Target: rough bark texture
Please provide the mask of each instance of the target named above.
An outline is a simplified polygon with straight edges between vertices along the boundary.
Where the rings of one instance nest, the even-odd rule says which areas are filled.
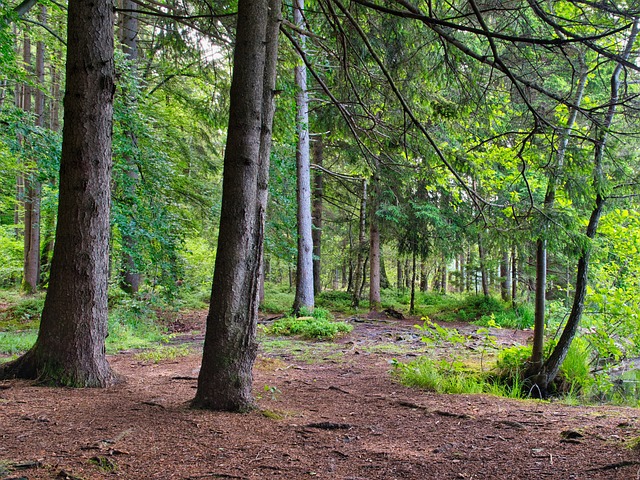
[[[258,282],[262,261],[262,244],[264,236],[264,205],[268,176],[268,154],[273,108],[269,108],[273,101],[275,61],[280,11],[279,1],[271,0],[239,0],[238,17],[227,143],[225,154],[223,180],[223,192],[219,239],[202,362],[196,395],[192,405],[198,408],[231,411],[243,411],[253,408],[254,404],[251,393],[253,365],[257,350],[255,338],[258,308]]]
[[[313,246],[313,267],[314,289],[314,295],[318,295],[322,291],[321,270],[321,254],[322,232],[323,200],[324,179],[322,170],[316,170],[314,176],[313,209],[313,228],[312,232]],[[313,150],[315,165],[322,166],[323,161],[323,140],[322,136],[318,136],[315,141]]]
[[[32,293],[37,290],[40,274],[40,248],[41,198],[41,186],[38,176],[38,159],[33,157],[25,172],[24,183],[25,196],[24,201],[24,263],[22,288],[25,293]],[[34,90],[34,110],[36,127],[44,127],[44,95],[42,89],[38,88]],[[43,41],[37,41],[35,73],[37,83],[42,87],[44,83],[44,45]],[[24,62],[28,66],[31,61],[30,46],[25,38]],[[30,88],[25,86],[27,98],[24,107],[27,112],[31,107]],[[46,24],[46,7],[42,6],[40,11],[39,20],[42,24]]]
[[[296,96],[298,140],[296,155],[297,167],[297,214],[298,236],[296,290],[293,308],[296,315],[303,306],[313,310],[314,304],[313,250],[311,207],[310,166],[308,111],[307,76],[306,67],[301,61],[295,68],[295,80],[297,88]],[[306,28],[304,18],[304,0],[294,0],[294,23],[302,28]],[[305,36],[300,34],[300,46],[305,49]]]
[[[84,387],[102,387],[113,383],[114,377],[105,356],[104,342],[107,335],[107,291],[111,156],[112,108],[114,89],[113,40],[113,3],[108,0],[89,2],[70,0],[68,6],[68,39],[63,139],[60,178],[58,220],[49,289],[45,301],[38,338],[33,348],[17,360],[6,365],[0,371],[0,377],[14,376],[40,379],[47,382]]]
[[[370,223],[370,249],[369,253],[370,271],[370,290],[369,294],[370,310],[373,311],[379,311],[381,308],[381,295],[380,291],[381,283],[381,275],[380,232],[378,224],[375,218],[375,212],[373,208]]]
[[[120,13],[120,40],[125,57],[131,62],[134,67],[138,59],[138,22],[137,3],[131,0],[121,0],[121,6],[124,11]],[[122,262],[120,276],[120,286],[126,293],[133,294],[138,292],[143,276],[139,273],[133,253],[137,247],[137,240],[135,235],[130,232],[124,231],[122,237],[122,243],[125,247],[122,254]],[[140,180],[139,172],[133,158],[125,158],[127,166],[126,174],[130,182],[127,193],[130,206],[133,210],[133,199],[135,195],[136,187]],[[135,133],[130,131],[125,133],[129,138],[132,145],[136,145],[137,141]],[[130,106],[135,109],[135,104]]]

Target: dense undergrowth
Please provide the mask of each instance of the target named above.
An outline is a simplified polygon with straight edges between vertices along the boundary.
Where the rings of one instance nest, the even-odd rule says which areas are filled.
[[[527,379],[522,376],[532,349],[527,345],[500,349],[493,335],[498,328],[527,329],[533,325],[533,308],[527,304],[513,306],[492,297],[469,295],[447,295],[417,292],[416,309],[423,319],[417,330],[425,344],[436,344],[448,352],[445,359],[432,355],[423,355],[408,363],[391,360],[394,375],[405,384],[442,393],[485,393],[513,397],[526,397],[528,393],[523,387]],[[343,291],[326,291],[318,295],[314,311],[302,311],[298,317],[292,316],[293,292],[285,286],[267,285],[265,300],[261,308],[263,315],[277,314],[283,316],[260,327],[259,339],[265,351],[278,352],[293,351],[302,361],[312,361],[316,353],[323,357],[339,355],[339,350],[319,347],[307,340],[332,340],[351,331],[353,327],[347,322],[335,321],[331,312],[344,317],[368,312],[366,302],[360,302],[360,309],[353,308],[351,295]],[[138,360],[153,362],[183,356],[191,353],[187,347],[176,347],[169,344],[172,337],[166,326],[183,310],[206,308],[204,293],[193,292],[180,298],[170,298],[149,292],[131,298],[114,288],[109,298],[109,335],[107,339],[107,353],[135,350]],[[563,365],[559,378],[554,384],[555,394],[570,402],[604,402],[638,406],[640,377],[636,368],[628,368],[621,373],[602,366],[602,352],[587,334],[576,338]],[[13,290],[1,290],[0,295],[0,362],[7,361],[28,350],[36,340],[40,314],[44,303],[43,294],[26,297]],[[476,324],[475,336],[481,339],[479,351],[474,355],[464,348],[469,340],[455,329],[446,327],[446,321]],[[407,312],[409,299],[408,292],[383,290],[383,308]],[[546,331],[558,334],[562,320],[562,309],[552,302]],[[401,345],[387,345],[375,351],[392,356],[404,353]],[[547,342],[547,354],[555,342],[551,335]]]

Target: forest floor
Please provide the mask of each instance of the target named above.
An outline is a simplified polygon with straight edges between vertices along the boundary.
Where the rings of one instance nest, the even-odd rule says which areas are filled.
[[[149,361],[130,351],[109,357],[112,366],[126,381],[112,388],[83,390],[34,386],[29,382],[15,380],[0,382],[0,479],[215,479],[308,478],[345,479],[640,479],[640,451],[630,447],[640,434],[637,409],[605,406],[570,406],[557,402],[514,400],[483,395],[439,395],[401,386],[390,373],[392,357],[405,362],[424,352],[445,354],[421,342],[413,320],[393,320],[380,316],[351,318],[355,330],[335,343],[264,338],[255,370],[255,393],[260,408],[248,414],[230,414],[189,409],[195,391],[202,334],[205,313],[195,312],[175,321],[176,330],[185,331],[173,339],[174,344],[189,346],[193,354],[171,360]],[[530,332],[503,330],[492,331],[502,345],[525,343]],[[459,323],[460,331],[471,334],[478,328]],[[472,343],[463,348],[478,355],[479,349]]]

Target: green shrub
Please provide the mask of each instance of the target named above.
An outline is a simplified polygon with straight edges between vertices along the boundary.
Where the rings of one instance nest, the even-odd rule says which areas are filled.
[[[470,370],[460,362],[437,361],[422,357],[411,362],[404,364],[397,362],[393,363],[402,383],[408,386],[421,388],[439,393],[458,394],[491,393],[496,389],[490,386],[478,373]]]
[[[316,306],[324,308],[336,312],[349,313],[353,313],[352,300],[352,296],[349,292],[336,290],[333,291],[329,290],[324,290],[316,298]]]
[[[273,335],[292,336],[297,335],[309,339],[325,339],[330,340],[342,333],[348,333],[352,331],[353,326],[343,322],[334,322],[329,311],[317,307],[310,316],[308,310],[303,308],[300,313],[307,316],[293,317],[287,317],[277,320],[270,326],[266,328],[266,333]]]

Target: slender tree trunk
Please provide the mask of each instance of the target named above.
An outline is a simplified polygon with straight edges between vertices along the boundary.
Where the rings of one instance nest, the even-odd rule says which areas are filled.
[[[420,291],[424,292],[428,291],[428,278],[427,265],[425,261],[421,259],[420,264]]]
[[[362,281],[362,275],[364,268],[364,255],[366,247],[366,212],[368,196],[367,189],[368,187],[367,180],[362,180],[362,194],[360,210],[359,227],[359,240],[357,250],[357,257],[354,275],[354,286],[352,298],[352,306],[357,307],[359,306]]]
[[[410,297],[410,303],[409,314],[411,315],[415,314],[415,289],[417,270],[416,265],[416,261],[415,244],[412,253],[412,267],[411,274]]]
[[[262,262],[266,192],[268,181],[268,162],[271,139],[278,31],[281,9],[279,0],[240,0],[238,6],[236,42],[230,100],[230,113],[224,164],[222,205],[216,261],[203,355],[193,407],[230,411],[243,411],[253,408],[252,387],[252,369],[257,353],[257,345],[255,339],[258,308],[258,283]]]
[[[484,248],[482,239],[480,233],[478,236],[478,250],[480,267],[482,291],[484,296],[489,296],[489,285],[486,265],[486,261]]]
[[[502,255],[502,259],[500,265],[501,287],[501,296],[503,301],[509,301],[511,293],[511,272],[509,262],[509,251],[505,249]]]
[[[39,162],[37,158],[31,158],[24,177],[24,213],[25,224],[24,233],[24,263],[22,288],[25,293],[34,293],[37,289],[40,277],[40,250],[41,184],[38,177],[38,166]],[[35,89],[34,101],[35,125],[40,128],[44,128],[44,104],[45,100],[42,88],[44,84],[44,45],[43,41],[38,41],[36,49],[36,61],[35,72],[36,80],[41,88]],[[25,39],[24,64],[30,64],[30,47]],[[40,23],[46,26],[46,7],[41,6],[39,18]],[[25,112],[31,102],[29,98],[25,103]]]
[[[512,272],[511,276],[512,282],[512,290],[511,294],[512,304],[516,305],[515,304],[517,300],[518,286],[518,277],[519,273],[518,264],[517,249],[514,243],[511,252],[511,264]]]
[[[138,22],[137,3],[132,0],[120,0],[122,9],[120,21],[120,40],[125,57],[131,64],[135,75],[137,75],[138,49]],[[122,262],[120,270],[120,287],[129,294],[138,293],[142,279],[142,276],[134,256],[138,242],[136,235],[126,226],[122,233]],[[133,158],[129,155],[124,160],[126,164],[126,175],[128,179],[128,183],[125,189],[126,193],[125,203],[129,206],[130,223],[135,225],[135,200],[137,185],[140,181],[140,174]],[[132,129],[124,133],[128,138],[133,151],[137,143],[136,135]],[[138,108],[135,100],[127,107],[131,109]]]
[[[397,282],[397,289],[400,290],[404,287],[403,269],[403,265],[401,259],[398,258],[396,262]]]
[[[307,73],[305,64],[300,60],[295,70],[297,117],[298,143],[296,154],[297,166],[297,202],[298,206],[297,217],[298,233],[296,293],[292,310],[297,314],[303,306],[312,310],[314,305],[313,250],[311,207],[310,167],[309,148],[309,128],[307,82]],[[304,0],[294,0],[294,23],[302,29],[306,28],[304,17]],[[299,34],[300,48],[305,49],[305,35]]]
[[[381,270],[380,266],[381,262],[380,249],[380,231],[375,216],[375,211],[372,207],[372,213],[370,219],[370,248],[369,253],[370,275],[370,290],[369,295],[370,311],[379,311],[381,308],[381,295],[380,291],[381,283]],[[375,199],[374,199],[374,206],[376,201]]]
[[[323,202],[323,174],[321,170],[316,170],[314,176],[313,214],[313,228],[312,232],[313,246],[313,267],[314,289],[314,295],[319,295],[322,289],[321,272],[321,253]],[[323,161],[323,138],[319,134],[314,143],[313,153],[315,164],[322,167]]]
[[[536,278],[534,331],[531,362],[534,367],[538,369],[542,368],[543,358],[547,281],[547,241],[549,222],[544,218],[543,223],[543,231],[536,244]],[[578,107],[581,103],[587,80],[588,71],[585,59],[580,57],[581,71],[574,101],[575,107],[571,109],[567,124],[560,136],[556,157],[556,163],[550,174],[544,201],[544,212],[546,217],[550,215],[555,203],[556,190],[558,178],[561,174],[564,166],[564,160],[570,136],[578,114]]]
[[[50,280],[36,343],[24,356],[0,367],[0,377],[14,376],[39,379],[46,382],[83,387],[102,387],[114,383],[114,376],[105,357],[105,339],[107,335],[107,285],[111,163],[111,140],[114,86],[113,41],[114,4],[108,0],[68,0],[66,84],[63,138],[60,177],[58,220]]]
[[[386,289],[390,288],[391,285],[386,270],[384,258],[381,252],[380,259],[380,286],[382,289]],[[382,244],[382,240],[380,240],[381,245]],[[381,250],[382,252],[382,247]]]
[[[579,325],[584,308],[584,304],[588,282],[588,272],[592,243],[583,247],[578,260],[576,286],[572,308],[561,336],[551,354],[542,367],[532,361],[532,369],[536,374],[532,376],[534,384],[531,390],[533,394],[538,394],[542,397],[546,396],[549,384],[555,379],[566,357]],[[622,64],[618,63],[613,71],[610,82],[611,88],[609,106],[602,125],[596,129],[595,140],[593,182],[595,193],[595,206],[591,213],[586,232],[586,236],[591,242],[595,237],[606,199],[604,195],[606,181],[603,166],[603,161],[610,127],[616,112],[619,96],[620,78],[623,68]],[[623,60],[628,60],[640,28],[640,19],[635,19],[633,26],[622,56]]]

